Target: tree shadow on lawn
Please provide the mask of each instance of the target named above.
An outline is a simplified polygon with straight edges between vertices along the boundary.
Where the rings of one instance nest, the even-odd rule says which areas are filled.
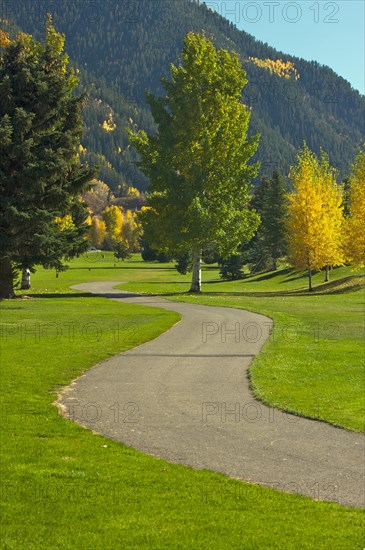
[[[357,276],[353,275],[325,283],[321,283],[313,288],[313,292],[309,292],[308,288],[301,288],[294,290],[266,291],[216,291],[202,292],[198,294],[187,291],[141,293],[121,290],[100,295],[91,293],[81,292],[57,293],[27,293],[26,296],[33,299],[40,298],[118,298],[129,298],[145,296],[150,297],[198,296],[237,296],[265,298],[280,297],[303,297],[323,295],[333,295],[344,294],[365,289],[365,275]],[[147,282],[148,284],[169,286],[167,285],[186,284],[186,281],[165,282],[161,281]],[[202,284],[205,285],[217,284],[227,282],[218,280],[219,281],[208,281]],[[24,295],[18,295],[15,299],[24,299]],[[247,281],[242,279],[243,285]]]
[[[144,295],[152,297],[197,296],[225,296],[266,297],[303,297],[323,295],[332,295],[343,294],[365,289],[365,275],[358,276],[354,275],[331,281],[327,283],[323,282],[314,287],[312,292],[309,291],[307,286],[296,289],[272,291],[224,291],[220,290],[207,292],[203,291],[199,294],[188,292],[190,291],[161,292],[141,293]],[[165,281],[153,281],[145,284],[152,285],[163,285],[165,286],[179,284],[187,284],[187,281],[164,282]],[[215,285],[219,285],[228,282],[220,280],[205,281],[202,286]],[[245,278],[240,280],[244,286],[247,281]],[[126,297],[131,297],[131,295],[126,295]]]
[[[214,292],[202,293],[211,296],[217,295],[228,296],[266,297],[291,297],[306,296],[331,295],[344,294],[365,289],[365,276],[357,276],[355,275],[346,277],[325,283],[326,282],[320,283],[316,286],[314,286],[313,291],[309,291],[307,287],[303,287],[296,289],[275,291],[231,292]],[[242,280],[245,285],[246,281]],[[209,285],[210,282],[204,283]]]
[[[104,294],[99,294],[82,292],[46,293],[28,293],[25,295],[16,295],[15,300],[37,299],[38,298],[43,299],[78,298],[92,298],[101,299],[108,298],[110,299],[119,298],[147,297],[153,297],[176,296],[189,295],[189,292],[177,292],[155,293],[141,293],[130,291],[126,291],[115,289],[115,292],[112,291]]]
[[[285,283],[301,279],[307,275],[307,271],[295,271],[290,268],[280,270],[267,272],[259,276],[255,273],[246,276],[243,280],[248,283],[254,283],[277,278],[285,276],[285,278],[276,282],[279,284],[285,284]],[[313,276],[319,272],[313,271]]]
[[[265,273],[259,276],[256,275],[258,274],[252,274],[243,278],[244,281],[248,283],[252,283],[259,282],[266,280],[272,279],[286,274],[293,273],[292,269],[286,268],[288,269],[277,271],[273,271]],[[279,283],[285,282],[287,281],[279,281]],[[302,275],[302,274],[298,277],[299,279]]]
[[[108,266],[95,266],[91,261],[89,266],[81,267],[69,267],[68,271],[75,270],[90,270],[88,271],[97,270],[136,270],[145,269],[166,270],[171,270],[176,271],[174,267],[151,266],[128,266],[124,265]]]
[[[28,293],[25,295],[17,295],[15,299],[20,299],[24,300],[28,297],[32,299],[36,299],[39,298],[43,299],[50,298],[81,298],[102,297],[94,294],[81,292],[55,293],[49,292],[51,293]]]

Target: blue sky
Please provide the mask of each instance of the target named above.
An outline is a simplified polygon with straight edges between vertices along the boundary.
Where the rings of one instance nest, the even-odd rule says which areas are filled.
[[[351,83],[354,88],[365,94],[365,0],[338,0],[334,1],[320,0],[302,0],[292,1],[270,0],[204,0],[207,5],[234,23],[241,29],[281,51],[309,60],[314,60],[329,66]]]

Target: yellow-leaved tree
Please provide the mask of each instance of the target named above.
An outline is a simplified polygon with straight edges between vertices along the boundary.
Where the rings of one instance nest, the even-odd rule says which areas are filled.
[[[293,184],[293,190],[288,196],[288,216],[287,220],[288,258],[292,266],[299,269],[308,269],[309,290],[312,291],[312,271],[326,268],[327,276],[329,266],[341,265],[344,261],[341,243],[343,226],[343,204],[342,190],[336,182],[335,171],[329,164],[328,156],[322,151],[319,159],[305,144],[297,158],[297,164],[291,169],[290,178]]]
[[[344,251],[346,257],[346,261],[357,268],[361,268],[365,267],[365,143],[363,148],[357,156],[351,168],[351,173],[349,179],[349,215],[345,221],[345,228]]]
[[[126,210],[125,217],[122,230],[122,238],[127,244],[130,251],[135,252],[139,251],[140,247],[140,238],[142,230],[140,224],[137,224],[136,217],[130,210]]]
[[[89,232],[89,237],[91,245],[97,248],[101,247],[105,238],[106,234],[106,226],[105,222],[97,217],[93,217],[92,220]]]
[[[7,33],[1,29],[0,30],[0,47],[3,48],[7,48],[10,46],[11,42],[10,38],[8,33]]]
[[[102,214],[103,220],[105,223],[107,235],[108,238],[115,242],[121,241],[122,230],[123,224],[123,214],[121,210],[118,206],[113,205],[106,207]]]

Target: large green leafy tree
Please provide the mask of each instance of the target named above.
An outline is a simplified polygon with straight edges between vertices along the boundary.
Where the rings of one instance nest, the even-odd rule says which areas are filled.
[[[233,252],[242,241],[250,239],[260,222],[257,213],[248,209],[251,180],[257,175],[258,164],[247,164],[257,149],[259,136],[247,140],[250,112],[241,100],[242,90],[247,82],[245,72],[241,66],[238,55],[222,49],[217,51],[211,41],[201,34],[190,33],[185,37],[182,55],[182,63],[178,66],[170,65],[171,80],[161,79],[167,96],[159,98],[149,93],[147,99],[158,129],[157,135],[148,135],[143,131],[134,134],[130,131],[130,140],[141,156],[140,167],[150,181],[148,207],[141,216],[145,233],[152,246],[175,253],[191,251],[193,262],[191,291],[199,293],[201,286],[201,253],[205,246],[216,244],[219,254],[224,257]]]
[[[84,223],[86,216],[86,206],[81,200],[81,194],[87,187],[94,174],[87,166],[81,164],[77,153],[83,127],[81,110],[85,102],[85,96],[75,96],[74,90],[78,83],[74,73],[68,66],[68,56],[63,54],[64,36],[56,32],[49,17],[46,28],[46,41],[38,44],[31,36],[21,33],[8,44],[0,58],[0,298],[13,297],[14,278],[17,270],[27,268],[31,270],[38,264],[60,270],[65,269],[61,259],[71,257],[84,250],[87,245],[85,238],[87,227]],[[61,223],[67,215],[70,223]]]

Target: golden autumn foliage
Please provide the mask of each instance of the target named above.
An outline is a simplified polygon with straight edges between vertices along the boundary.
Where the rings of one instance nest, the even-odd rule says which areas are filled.
[[[89,238],[91,245],[98,248],[101,247],[106,235],[106,225],[104,221],[98,217],[94,217],[92,220],[89,232]]]
[[[127,244],[130,250],[134,252],[138,251],[140,247],[140,243],[139,242],[142,231],[140,224],[137,221],[137,217],[132,211],[128,210],[125,213],[123,226],[122,231],[122,238]]]
[[[0,30],[0,47],[3,48],[8,48],[11,43],[10,37],[9,37],[8,33],[7,33],[1,29]]]
[[[91,226],[92,222],[92,217],[91,212],[86,219],[85,221],[85,225],[90,226]]]
[[[104,123],[100,126],[107,132],[113,132],[116,128],[117,127],[114,121],[112,112],[109,113],[109,118],[103,122]]]
[[[103,221],[105,222],[106,228],[107,233],[110,238],[116,241],[121,239],[123,223],[123,214],[121,210],[118,206],[112,205],[114,206],[107,206],[103,212]]]
[[[113,205],[105,208],[103,212],[102,217],[98,216],[92,216],[88,234],[88,238],[91,245],[101,249],[104,243],[111,247],[112,240],[114,244],[112,246],[116,246],[123,242],[131,252],[138,252],[140,249],[140,238],[142,233],[142,229],[136,213],[130,210],[123,211],[120,207]],[[107,239],[108,243],[103,242]]]
[[[320,160],[306,146],[298,156],[297,164],[292,170],[290,176],[294,189],[288,196],[288,217],[286,222],[288,246],[288,257],[291,264],[295,267],[301,269],[308,268],[311,287],[311,271],[321,269],[327,266],[341,265],[344,261],[341,243],[343,227],[343,218],[342,189],[337,185],[334,171],[329,164],[328,157],[322,152]]]
[[[269,70],[270,74],[275,74],[281,78],[289,79],[293,77],[297,81],[300,77],[293,63],[289,61],[285,62],[281,59],[274,61],[270,59],[260,59],[253,57],[249,57],[249,61],[253,63],[257,66],[264,69]]]
[[[56,217],[56,222],[59,226],[60,230],[63,231],[75,229],[75,225],[71,215],[67,215],[63,217]]]
[[[346,261],[357,268],[361,268],[365,267],[365,145],[363,150],[359,153],[354,162],[349,179],[350,190],[349,191],[349,208],[350,212],[348,217],[345,221],[345,228],[344,251],[346,257]]]
[[[137,188],[133,187],[128,187],[127,192],[127,196],[135,197],[139,197],[141,194],[139,190]]]

